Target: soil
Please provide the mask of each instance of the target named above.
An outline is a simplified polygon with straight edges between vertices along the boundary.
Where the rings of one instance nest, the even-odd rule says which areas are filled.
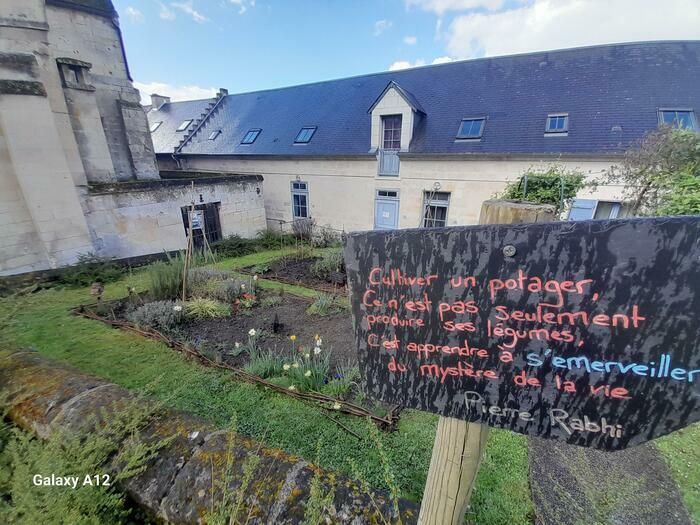
[[[324,349],[330,351],[332,368],[339,364],[356,363],[357,359],[350,312],[344,310],[325,316],[319,316],[305,313],[312,301],[286,294],[281,296],[282,300],[278,305],[262,307],[258,305],[249,310],[243,310],[232,316],[224,318],[188,322],[181,327],[184,337],[194,342],[198,348],[217,348],[224,351],[224,358],[227,363],[237,366],[243,366],[247,361],[247,355],[231,356],[235,342],[247,343],[250,328],[260,332],[259,344],[264,348],[277,349],[282,353],[289,353],[292,343],[288,336],[297,335],[295,346],[313,347],[316,333],[322,338]],[[275,332],[275,317],[279,324]]]
[[[313,257],[298,259],[292,257],[277,259],[269,264],[269,271],[259,274],[264,278],[287,283],[298,284],[318,290],[330,293],[345,293],[346,288],[344,284],[345,279],[343,273],[339,274],[342,278],[343,284],[334,283],[320,278],[312,274],[311,267],[319,258]],[[252,271],[250,267],[247,271]]]

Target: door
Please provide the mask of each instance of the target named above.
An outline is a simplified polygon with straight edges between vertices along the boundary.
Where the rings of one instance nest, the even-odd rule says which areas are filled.
[[[398,225],[399,202],[398,191],[392,190],[377,190],[375,205],[375,229],[396,229]]]

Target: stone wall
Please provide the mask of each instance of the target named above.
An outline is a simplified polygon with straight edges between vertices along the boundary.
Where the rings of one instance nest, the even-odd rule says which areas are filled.
[[[220,202],[219,214],[223,237],[234,234],[244,237],[253,237],[266,226],[262,187],[262,177],[246,176],[195,179],[194,193],[191,188],[191,181],[186,179],[95,185],[91,185],[85,197],[86,207],[86,217],[93,239],[95,250],[98,254],[118,258],[144,255],[185,248],[187,240],[180,207],[187,206],[194,200],[196,204]]]

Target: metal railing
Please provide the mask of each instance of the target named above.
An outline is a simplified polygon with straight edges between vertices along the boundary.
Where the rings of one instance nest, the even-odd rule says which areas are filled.
[[[383,176],[398,176],[399,174],[400,163],[399,158],[399,149],[380,149],[378,152],[378,175]]]

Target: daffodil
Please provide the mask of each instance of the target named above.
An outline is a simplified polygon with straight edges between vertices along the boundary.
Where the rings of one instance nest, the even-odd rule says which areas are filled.
[[[322,345],[322,339],[320,338],[319,337],[316,341],[316,346],[319,347]]]
[[[310,354],[309,353],[305,353],[304,356],[307,360],[308,359],[310,358]]]
[[[291,334],[290,339],[292,342],[296,341],[297,337],[296,335],[292,335]]]
[[[235,342],[235,345],[234,345],[236,349],[239,349],[241,347],[241,343],[239,342]]]
[[[298,362],[294,362],[292,365],[292,367],[296,369],[300,366]]]
[[[322,351],[323,350],[319,347],[315,347],[314,350],[314,355],[319,355]]]
[[[333,404],[333,409],[338,410],[341,408],[340,402],[339,404],[337,401]]]
[[[240,288],[243,290],[245,290],[246,287],[245,284],[241,283]]]
[[[256,330],[254,329],[250,329],[248,333],[249,336],[254,337],[256,334]]]
[[[314,340],[318,341],[320,338],[319,334],[315,334],[314,336]]]
[[[258,276],[257,274],[253,276],[253,280],[256,281],[258,280]]]
[[[310,377],[312,375],[312,371],[311,370],[307,370],[304,374],[305,377]]]
[[[293,385],[290,385],[288,388],[288,390],[293,391],[297,390],[295,389],[297,388]]]
[[[179,312],[183,309],[181,305],[175,305],[173,308],[173,309],[175,312]]]
[[[288,371],[290,369],[290,365],[288,364],[283,364],[283,370]]]

